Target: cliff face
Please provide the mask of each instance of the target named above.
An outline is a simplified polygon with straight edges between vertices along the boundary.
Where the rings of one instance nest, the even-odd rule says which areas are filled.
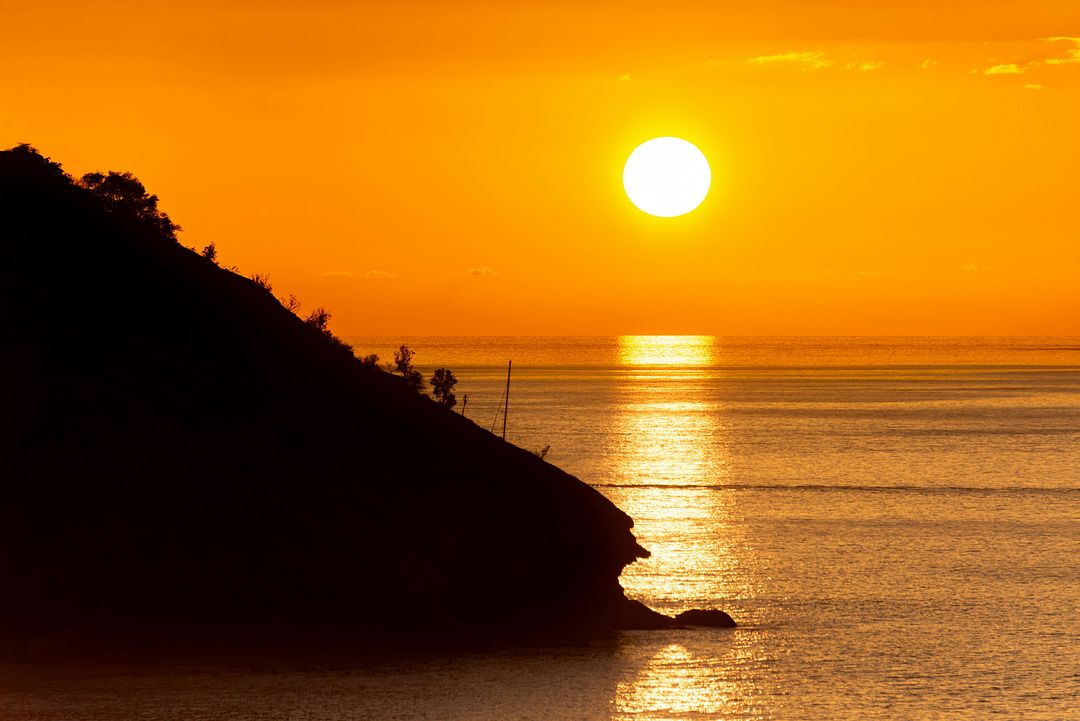
[[[611,629],[624,598],[617,578],[625,565],[646,554],[631,534],[632,521],[594,489],[405,388],[400,379],[367,367],[288,311],[266,290],[168,239],[159,226],[112,206],[27,148],[0,152],[0,451],[4,468],[0,480],[0,637],[56,633],[150,632],[157,634],[275,629],[274,633],[318,631],[365,640],[408,636],[494,639],[595,634]]]

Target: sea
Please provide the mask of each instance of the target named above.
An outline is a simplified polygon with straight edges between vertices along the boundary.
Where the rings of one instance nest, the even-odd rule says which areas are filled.
[[[404,343],[427,378],[435,368],[449,368],[457,378],[455,413],[505,437],[593,486],[635,519],[634,534],[652,555],[626,568],[621,581],[629,596],[671,615],[690,608],[721,608],[735,617],[738,628],[635,631],[581,646],[326,660],[225,660],[86,667],[82,664],[0,666],[0,719],[7,721],[278,719],[300,721],[395,719],[502,721],[510,719],[808,719],[1080,719],[1080,338],[800,337],[623,336],[612,337],[348,337],[360,356],[375,352],[385,361]]]

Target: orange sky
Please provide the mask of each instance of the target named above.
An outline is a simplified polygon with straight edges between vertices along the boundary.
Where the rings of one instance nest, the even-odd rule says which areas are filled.
[[[110,2],[0,0],[0,145],[30,142],[72,171],[131,170],[158,196],[191,247],[215,242],[223,264],[270,274],[276,292],[329,308],[338,334],[1080,334],[1080,4],[1072,0],[1022,2],[897,0],[683,2],[375,3],[317,0]],[[621,165],[637,143],[661,135],[678,135],[698,144],[713,164],[714,188],[700,209],[680,219],[652,219],[633,208],[621,190]]]

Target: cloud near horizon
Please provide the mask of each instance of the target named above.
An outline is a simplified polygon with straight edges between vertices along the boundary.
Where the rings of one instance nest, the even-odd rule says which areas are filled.
[[[1055,36],[1044,39],[1048,42],[1056,43],[1065,42],[1073,43],[1073,47],[1067,49],[1064,57],[1048,58],[1045,62],[1050,65],[1056,65],[1080,63],[1080,37],[1060,36]]]
[[[802,70],[821,70],[837,66],[843,69],[848,70],[867,72],[877,70],[885,66],[886,62],[879,60],[851,59],[841,65],[839,61],[821,52],[802,51],[771,55],[760,56],[748,59],[748,63],[760,66],[778,66],[787,65],[797,67]]]
[[[877,70],[885,66],[885,62],[877,60],[856,60],[848,63],[845,67],[850,70],[857,70],[867,72]]]
[[[1054,54],[1048,57],[1041,51],[1035,58],[1023,63],[1005,63],[995,64],[983,71],[983,75],[1018,75],[1025,74],[1030,70],[1036,70],[1041,67],[1047,67],[1080,64],[1080,37],[1066,36],[1054,36],[1039,39],[1038,43],[1054,45]],[[1029,84],[1024,87],[1036,89],[1041,88],[1040,84]],[[1068,42],[1068,46],[1061,45]]]
[[[500,275],[497,271],[487,266],[483,266],[481,267],[474,267],[469,269],[469,275],[476,277],[483,277]]]
[[[755,57],[748,60],[750,64],[760,65],[795,64],[805,70],[818,70],[830,67],[836,63],[822,52],[790,52],[782,54]]]

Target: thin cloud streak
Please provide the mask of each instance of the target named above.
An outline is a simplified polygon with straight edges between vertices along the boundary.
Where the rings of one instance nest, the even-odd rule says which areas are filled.
[[[1058,65],[1080,63],[1080,37],[1060,36],[1055,36],[1044,39],[1048,42],[1058,43],[1063,42],[1069,42],[1073,44],[1072,48],[1066,49],[1066,57],[1048,58],[1045,62],[1049,65]]]
[[[790,52],[782,54],[761,56],[749,59],[749,63],[762,66],[782,64],[794,64],[808,70],[818,70],[830,67],[836,63],[821,52]]]
[[[1016,64],[999,64],[1001,65],[996,65],[984,71],[984,75],[1012,75],[1021,74],[1025,71]]]

